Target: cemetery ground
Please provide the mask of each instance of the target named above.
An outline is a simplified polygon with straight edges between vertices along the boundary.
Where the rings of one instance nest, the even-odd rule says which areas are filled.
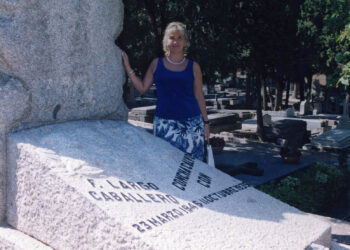
[[[211,137],[225,139],[225,146],[221,152],[214,152],[216,168],[266,193],[303,211],[318,215],[332,225],[332,233],[333,243],[337,242],[344,249],[350,249],[350,209],[349,174],[350,159],[347,157],[350,144],[346,141],[350,137],[346,134],[337,141],[345,145],[340,151],[338,145],[326,145],[321,141],[321,148],[317,140],[323,140],[320,135],[334,132],[337,127],[340,128],[339,123],[344,124],[341,114],[323,114],[318,111],[310,110],[293,110],[294,114],[289,115],[284,111],[263,111],[264,117],[264,125],[268,126],[274,123],[289,120],[305,121],[310,141],[304,144],[300,149],[302,155],[299,162],[292,164],[283,162],[280,153],[285,138],[279,138],[274,142],[259,142],[256,130],[256,111],[252,109],[246,109],[241,105],[244,100],[244,93],[236,90],[228,90],[226,95],[214,94],[205,96],[211,125]],[[148,96],[144,98],[138,98],[134,103],[137,107],[132,109],[129,113],[129,123],[143,127],[151,133],[153,117],[155,109],[155,100],[153,96]],[[307,105],[319,108],[318,106],[303,103],[300,108],[304,109]],[[291,98],[291,106],[298,101]],[[345,153],[345,162],[340,159]],[[338,249],[335,245],[331,249]]]

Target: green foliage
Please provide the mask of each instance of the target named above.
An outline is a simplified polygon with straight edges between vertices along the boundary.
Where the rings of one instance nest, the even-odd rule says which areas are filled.
[[[345,192],[347,186],[346,175],[339,167],[332,165],[321,163],[316,163],[305,169],[300,170],[278,181],[272,181],[266,184],[260,185],[258,189],[278,199],[302,210],[306,212],[317,213],[321,213],[327,210],[332,204],[336,204]]]
[[[338,38],[337,40],[342,46],[341,45],[342,50],[341,53],[338,53],[336,59],[338,62],[341,70],[338,70],[340,77],[338,81],[337,80],[337,84],[341,84],[346,88],[350,87],[349,86],[350,78],[350,22],[341,33]],[[342,63],[347,62],[346,65]]]
[[[336,83],[341,84],[346,88],[349,87],[350,77],[350,60],[348,63],[342,66],[341,76],[338,81],[338,82]]]
[[[154,57],[163,57],[162,42],[163,32],[167,24],[172,21],[180,21],[185,23],[189,32],[191,44],[188,57],[200,63],[203,73],[204,83],[213,84],[217,79],[217,74],[221,78],[225,78],[235,71],[239,56],[242,50],[238,43],[236,35],[239,31],[235,25],[238,21],[240,17],[238,10],[240,7],[236,5],[238,1],[225,0],[221,1],[180,1],[158,0],[151,1],[147,0],[129,0],[124,2],[125,8],[124,31],[118,39],[117,43],[121,48],[125,49],[129,56],[132,64],[138,72],[144,74],[149,64]]]
[[[284,81],[297,82],[315,73],[325,73],[329,76],[329,82],[334,84],[338,81],[340,70],[338,66],[339,61],[345,65],[348,61],[339,58],[349,57],[346,47],[349,42],[337,40],[341,31],[350,20],[350,0],[275,0],[263,1],[223,0],[219,1],[213,0],[202,1],[196,0],[129,0],[124,2],[125,11],[124,30],[116,43],[127,52],[133,66],[138,73],[144,74],[153,58],[163,56],[161,41],[165,27],[171,21],[181,21],[185,23],[189,31],[191,44],[188,57],[196,61],[201,65],[205,84],[212,84],[235,73],[237,69],[243,69],[253,78],[258,77],[263,79],[269,78],[280,84]]]
[[[350,16],[349,7],[350,9],[350,4],[349,0],[305,0],[301,7],[301,13],[300,18],[298,21],[298,33],[301,43],[301,48],[300,53],[308,62],[308,66],[313,72],[324,73],[331,76],[327,79],[328,85],[334,85],[338,78],[332,75],[338,64],[336,57],[342,51],[337,41],[340,32],[348,21]]]

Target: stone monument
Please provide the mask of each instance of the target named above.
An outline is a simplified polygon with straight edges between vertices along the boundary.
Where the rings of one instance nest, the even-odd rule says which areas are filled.
[[[285,204],[185,154],[161,139],[123,121],[127,114],[122,98],[122,85],[125,79],[119,49],[113,44],[122,27],[123,5],[121,0],[45,0],[0,0],[0,171],[1,180],[0,209],[1,215],[10,226],[0,227],[0,248],[13,249],[227,249],[304,249],[313,243],[330,246],[330,226],[324,222]],[[26,242],[24,247],[20,243],[19,237]]]
[[[302,115],[308,115],[312,113],[311,104],[309,100],[305,100],[301,102],[300,105],[300,109],[299,114]]]
[[[122,29],[122,18],[123,8],[121,0],[109,0],[96,1],[90,0],[74,1],[68,0],[56,1],[52,0],[44,1],[36,0],[32,1],[20,0],[12,1],[0,0],[0,123],[4,124],[10,130],[17,130],[55,122],[59,122],[82,119],[99,119],[103,118],[126,119],[127,113],[122,98],[122,86],[124,79],[123,69],[121,65],[120,50],[114,43]]]
[[[95,1],[91,0],[75,1],[69,0],[57,1],[51,0],[47,1],[33,0],[35,1],[18,0],[14,1],[0,0],[0,170],[0,186],[4,187],[5,165],[5,131],[13,131],[52,123],[83,119],[127,119],[127,110],[122,99],[122,85],[125,80],[121,63],[120,50],[114,43],[122,28],[123,6],[121,0],[109,0]],[[4,194],[0,194],[0,221],[4,215],[2,207]]]
[[[271,126],[272,124],[272,120],[271,115],[267,114],[264,114],[263,117],[263,126]]]
[[[285,116],[290,118],[291,117],[295,117],[295,110],[291,107],[290,107],[286,109],[285,112]]]
[[[350,130],[350,126],[349,109],[349,104],[345,98],[343,101],[343,113],[338,125],[337,124],[337,129],[343,129]]]
[[[101,121],[80,121],[55,124],[9,134],[8,139],[8,175],[7,220],[10,225],[56,249],[245,249],[304,249],[313,242],[328,246],[330,239],[330,227],[326,223],[281,202],[214,168],[208,166],[173,147],[169,143],[123,121]]]

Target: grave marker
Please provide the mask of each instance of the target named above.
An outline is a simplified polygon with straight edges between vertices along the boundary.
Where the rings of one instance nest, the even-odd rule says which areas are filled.
[[[209,167],[141,129],[129,125],[125,122],[101,121],[82,121],[51,125],[10,134],[8,140],[8,150],[9,178],[7,219],[11,226],[30,235],[56,249],[92,249],[96,248],[115,249],[122,248],[153,249],[236,249],[240,248],[255,249],[303,249],[314,242],[326,245],[330,242],[330,229],[329,225],[275,199],[218,170]]]

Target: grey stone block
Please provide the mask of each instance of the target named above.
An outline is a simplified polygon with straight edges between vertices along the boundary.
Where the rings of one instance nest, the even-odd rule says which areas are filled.
[[[283,203],[201,162],[191,158],[161,139],[154,137],[142,129],[133,127],[125,122],[103,121],[81,121],[56,124],[9,134],[8,139],[8,162],[9,166],[8,205],[7,215],[9,224],[21,231],[29,234],[55,249],[229,249],[304,249],[314,242],[328,247],[330,243],[330,225]]]
[[[9,129],[16,130],[37,126],[44,124],[81,119],[107,118],[127,120],[127,113],[122,100],[122,86],[125,80],[121,57],[121,52],[114,42],[122,29],[123,19],[123,4],[121,0],[84,0],[80,1],[66,0],[57,1],[53,0],[42,1],[38,0],[29,1],[25,0],[12,1],[0,0],[0,123],[9,124]]]
[[[30,106],[31,94],[25,86],[23,82],[19,79],[6,74],[0,71],[0,123],[4,124],[8,127],[24,119],[29,115],[30,111]]]
[[[0,249],[3,250],[53,250],[52,248],[33,238],[19,231],[12,228],[6,224],[0,224]]]
[[[6,206],[6,127],[5,125],[0,123],[0,223],[4,220],[5,216]]]

